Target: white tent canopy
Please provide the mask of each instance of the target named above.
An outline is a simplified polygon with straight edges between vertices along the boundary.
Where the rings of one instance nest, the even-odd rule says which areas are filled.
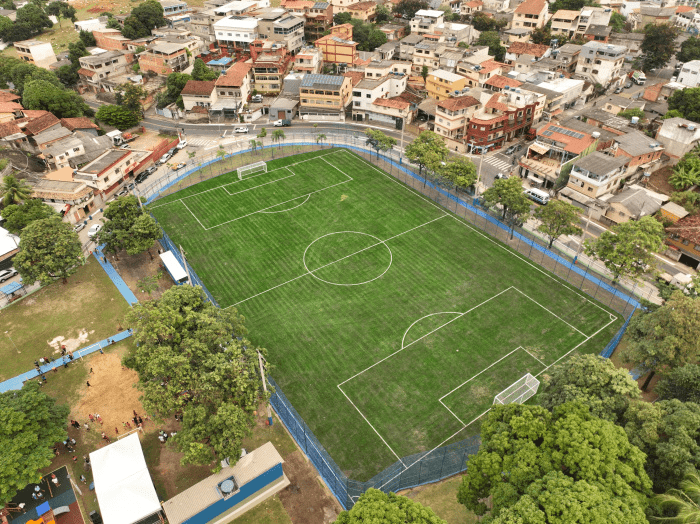
[[[134,433],[90,454],[96,492],[104,524],[132,524],[161,510],[161,506],[149,473],[138,436]]]

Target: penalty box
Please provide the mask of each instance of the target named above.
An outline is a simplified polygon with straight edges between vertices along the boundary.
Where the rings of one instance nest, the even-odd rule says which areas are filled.
[[[528,373],[536,375],[590,337],[514,287],[510,287],[464,312],[432,313],[411,325],[394,353],[349,378],[338,386],[348,400],[396,456],[405,456],[422,449],[431,449],[487,411],[493,404],[494,396]]]

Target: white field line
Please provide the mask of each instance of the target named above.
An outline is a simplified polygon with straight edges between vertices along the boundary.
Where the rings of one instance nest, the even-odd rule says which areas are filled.
[[[460,314],[456,317],[441,325],[429,332],[399,349],[368,367],[357,373],[339,384],[337,385],[340,386],[353,379],[386,360],[406,349],[417,342],[425,338],[460,318],[504,293],[512,288],[510,286],[479,304]]]
[[[399,455],[392,449],[378,431],[374,427],[364,415],[357,407],[354,403],[341,388],[338,384],[338,388],[352,405],[378,436],[387,447],[402,464],[406,469],[406,466]]]
[[[196,216],[189,208],[184,201],[185,200],[181,200],[181,202],[190,213],[195,218],[202,228],[206,229]]]
[[[223,189],[230,196],[236,195],[263,187],[269,184],[272,184],[282,180],[296,176],[297,175],[285,166],[284,168],[292,174],[278,179],[277,179],[243,190],[233,193],[229,192],[226,186],[232,184],[228,184],[220,186],[219,187]]]
[[[542,364],[546,369],[547,365],[545,363],[530,352],[524,347],[522,347],[523,351],[524,351],[530,355],[533,358]]]
[[[441,216],[415,227],[398,234],[376,243],[368,246],[360,250],[334,261],[307,272],[261,292],[246,298],[223,309],[235,306],[256,297],[303,277],[348,258],[372,248],[385,243],[400,236],[425,226],[446,216],[446,214]]]
[[[572,291],[577,295],[606,313],[610,314],[608,311],[582,294],[575,288],[561,282],[554,277],[535,265],[533,263],[510,250],[504,245],[500,244],[480,231],[476,229],[456,215],[452,214],[452,218],[458,222],[494,244],[505,251],[509,254],[519,259],[536,270],[549,278],[558,284]],[[410,187],[394,178],[368,162],[364,158],[353,155],[353,158],[358,158],[363,162],[406,189],[415,194]],[[429,199],[418,193],[420,198],[437,208],[441,209]],[[345,150],[340,151],[345,153]]]
[[[216,187],[201,191],[197,193],[166,202],[156,206],[152,206],[149,208],[154,209],[165,206],[184,199],[200,195],[218,189],[224,188],[224,186],[230,185],[244,181],[242,180],[236,180],[226,184],[216,186]],[[336,150],[326,153],[301,161],[264,172],[257,175],[253,175],[244,179],[245,180],[251,179],[260,176],[282,169],[285,169],[292,166],[310,161],[329,155],[341,152]]]
[[[517,291],[525,297],[536,304],[549,313],[585,337],[589,337],[587,335],[572,325],[567,322],[547,308],[541,304],[530,297],[526,294],[515,287],[512,288]]]
[[[306,195],[306,197],[304,201],[296,206],[292,207],[291,208],[278,211],[261,211],[261,213],[270,214],[280,213],[290,211],[297,208],[306,203],[309,199],[311,195],[309,194],[310,195]],[[298,197],[298,199],[303,197],[303,194],[302,197]],[[280,205],[282,204],[277,204]]]
[[[444,311],[446,312],[437,312],[426,315],[418,319],[411,324],[406,330],[402,339],[401,346],[402,350],[405,346],[404,345],[405,339],[411,328],[417,323],[426,318],[437,315],[446,314],[462,315],[462,313],[460,312]]]

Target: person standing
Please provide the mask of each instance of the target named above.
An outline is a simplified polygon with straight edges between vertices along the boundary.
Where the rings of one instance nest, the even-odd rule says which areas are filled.
[[[61,486],[60,485],[59,481],[55,474],[52,473],[51,476],[51,480],[53,484],[57,487]]]
[[[85,484],[87,484],[87,480],[85,476],[82,474],[81,473],[80,478],[81,482]]]
[[[91,387],[91,385],[89,381],[86,381],[87,387]]]

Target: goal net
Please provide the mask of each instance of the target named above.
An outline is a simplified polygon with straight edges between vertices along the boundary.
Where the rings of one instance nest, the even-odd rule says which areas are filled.
[[[240,167],[237,170],[239,180],[248,175],[258,172],[267,172],[267,165],[265,161],[260,161],[255,163]]]
[[[540,382],[535,377],[528,373],[515,382],[510,386],[495,396],[494,403],[504,405],[512,403],[522,404],[537,393]]]

